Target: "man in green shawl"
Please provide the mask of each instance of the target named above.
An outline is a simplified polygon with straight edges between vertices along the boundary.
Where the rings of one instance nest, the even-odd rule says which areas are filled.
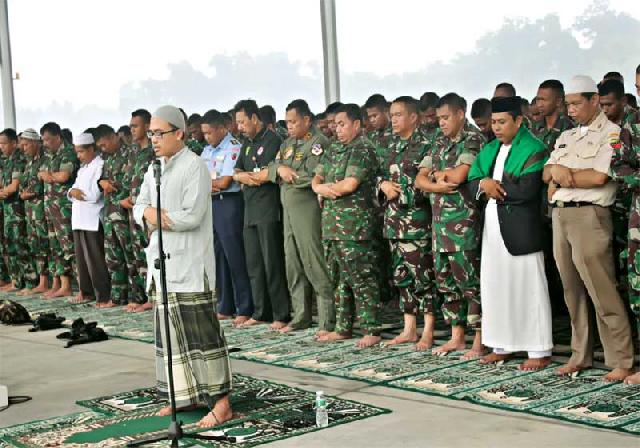
[[[474,162],[469,173],[469,185],[478,200],[486,201],[482,239],[480,286],[482,301],[482,344],[493,349],[493,353],[483,357],[480,362],[486,364],[499,362],[510,358],[514,352],[527,351],[529,359],[519,366],[523,370],[539,370],[549,365],[553,346],[551,309],[545,273],[542,234],[542,216],[540,202],[543,187],[542,172],[547,158],[545,145],[524,126],[519,97],[498,97],[492,100],[492,128],[497,138],[484,147]]]

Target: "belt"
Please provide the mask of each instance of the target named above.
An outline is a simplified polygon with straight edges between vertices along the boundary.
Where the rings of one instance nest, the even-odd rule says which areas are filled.
[[[556,208],[576,208],[592,206],[596,206],[598,205],[591,202],[583,201],[557,201],[554,203],[550,203],[551,207]]]
[[[215,200],[223,200],[225,196],[226,197],[230,197],[239,196],[243,193],[241,192],[223,192],[216,194],[212,195],[212,199]]]

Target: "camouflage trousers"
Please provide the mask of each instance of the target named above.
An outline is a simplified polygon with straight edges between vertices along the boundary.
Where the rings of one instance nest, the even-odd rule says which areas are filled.
[[[436,286],[439,293],[444,299],[442,307],[443,314],[447,323],[453,326],[466,325],[470,328],[479,329],[481,323],[480,278],[480,262],[478,250],[470,250],[455,252],[434,252]]]
[[[356,314],[362,331],[366,334],[379,335],[381,331],[379,317],[381,307],[379,282],[380,276],[379,265],[379,241],[373,240],[358,241],[346,240],[324,240],[323,245],[329,273],[333,288],[336,307],[336,324],[335,331],[342,334],[351,332]]]
[[[146,303],[148,299],[146,288],[147,266],[147,262],[145,250],[149,243],[147,235],[144,229],[137,225],[134,220],[132,213],[129,213],[129,220],[132,237],[132,244],[134,264],[134,270],[133,283],[135,284],[136,292],[135,299],[136,303]]]
[[[35,269],[38,276],[43,275],[48,275],[49,271],[49,242],[47,224],[44,215],[44,204],[42,200],[39,201],[25,201],[26,227],[28,253],[35,264]]]
[[[122,305],[129,303],[145,303],[147,299],[145,288],[145,277],[138,272],[139,261],[136,259],[134,242],[136,239],[132,233],[128,216],[124,214],[115,219],[106,217],[104,224],[105,240],[105,259],[111,278],[111,292],[113,302]]]
[[[405,314],[417,315],[421,312],[425,314],[433,314],[435,308],[436,294],[434,279],[433,260],[431,252],[431,239],[426,240],[389,240],[393,266],[393,278],[395,286],[400,290],[401,308]]]
[[[2,210],[2,206],[0,206],[0,281],[7,282],[10,280],[8,273],[5,244],[4,237],[4,214]]]
[[[32,288],[36,286],[36,277],[32,259],[29,256],[26,243],[26,224],[24,215],[18,215],[8,212],[5,206],[3,228],[4,240],[4,248],[7,258],[7,263],[8,273],[10,278],[18,288]]]
[[[45,210],[47,213],[48,235],[51,258],[53,262],[53,269],[50,273],[54,276],[72,276],[72,266],[75,255],[72,230],[71,225],[71,203],[65,198],[59,199],[45,200]]]
[[[630,282],[628,278],[628,269],[629,263],[627,238],[628,234],[629,212],[617,199],[611,209],[611,215],[614,233],[612,241],[612,245],[615,267],[616,279],[619,293],[625,302],[629,295],[628,289]]]
[[[639,332],[640,330],[640,242],[629,239],[628,246],[628,293],[629,305],[635,316]]]

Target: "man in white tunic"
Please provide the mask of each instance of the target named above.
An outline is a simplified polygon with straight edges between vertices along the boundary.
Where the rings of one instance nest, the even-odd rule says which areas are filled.
[[[470,185],[478,199],[486,200],[481,257],[482,343],[494,350],[479,361],[485,364],[508,360],[515,352],[526,351],[529,358],[519,366],[523,370],[539,370],[549,365],[553,346],[551,309],[544,267],[542,244],[541,198],[543,193],[542,171],[546,160],[544,144],[533,136],[523,123],[519,96],[492,99],[492,127],[497,139],[484,146],[469,172]]]
[[[163,226],[163,247],[166,254],[166,274],[172,350],[172,361],[176,403],[179,411],[191,410],[203,405],[211,410],[199,423],[200,428],[220,425],[233,417],[229,399],[232,379],[226,341],[215,314],[213,299],[209,285],[215,284],[212,224],[212,210],[210,197],[211,179],[205,163],[185,146],[185,120],[180,110],[172,106],[163,106],[152,115],[149,133],[156,157],[161,161],[161,223],[157,221],[157,196],[152,163],[147,170],[133,212],[136,222],[152,230],[149,246],[146,250],[148,268],[147,283],[154,305],[157,387],[161,396],[166,396],[168,356],[164,349],[166,342],[164,327],[164,306],[158,294],[161,290],[160,273],[154,262],[159,256],[157,227]],[[159,415],[170,415],[170,406],[160,410]]]

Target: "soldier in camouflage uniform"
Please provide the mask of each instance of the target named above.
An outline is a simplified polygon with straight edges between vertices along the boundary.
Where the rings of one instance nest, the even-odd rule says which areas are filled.
[[[44,199],[44,184],[38,177],[40,167],[45,161],[46,156],[42,147],[40,136],[34,129],[27,129],[21,133],[23,148],[27,161],[20,179],[20,197],[24,202],[26,221],[26,228],[28,255],[35,264],[35,270],[39,280],[39,284],[29,292],[33,294],[46,292],[48,288],[48,277],[50,270],[50,264],[48,232],[45,216]]]
[[[8,289],[13,287],[9,277],[7,268],[6,249],[3,232],[4,224],[3,226],[4,218],[3,207],[0,206],[0,290]],[[5,163],[4,158],[0,151],[0,176],[1,178]],[[2,186],[0,184],[0,189]]]
[[[628,295],[627,267],[628,263],[627,237],[629,218],[629,214],[632,204],[633,191],[625,182],[619,182],[619,187],[616,194],[616,198],[611,210],[614,232],[613,250],[616,263],[616,275],[618,282],[618,290],[625,301]],[[619,80],[610,79],[602,81],[598,87],[601,107],[608,119],[628,132],[632,131],[632,125],[640,123],[640,113],[626,105],[624,99],[624,85]]]
[[[64,297],[72,294],[71,283],[72,266],[74,258],[74,248],[71,225],[71,203],[67,197],[67,192],[73,183],[77,171],[80,166],[73,146],[64,142],[59,125],[51,122],[44,125],[40,131],[44,145],[49,153],[41,165],[38,177],[44,182],[45,196],[45,211],[47,218],[50,253],[54,262],[54,270],[50,273],[54,278],[52,288],[46,293],[44,297]]]
[[[378,257],[379,241],[376,230],[377,218],[374,203],[375,178],[378,170],[377,158],[373,144],[360,133],[362,120],[359,105],[347,104],[336,110],[336,132],[338,140],[325,153],[316,168],[312,185],[314,192],[323,199],[322,218],[322,235],[327,263],[333,284],[336,307],[336,327],[334,332],[318,337],[317,341],[332,341],[351,338],[356,309],[361,329],[365,335],[357,344],[361,349],[381,342],[380,333],[379,311],[381,306],[379,284],[379,262]]]
[[[9,128],[0,132],[0,149],[4,157],[0,194],[4,217],[4,225],[3,232],[8,265],[8,270],[13,286],[10,290],[21,289],[25,292],[36,285],[35,272],[28,254],[26,244],[26,225],[24,204],[19,197],[19,180],[26,163],[24,155],[18,146],[18,139],[15,130]]]
[[[379,186],[385,202],[384,227],[384,238],[389,240],[394,268],[394,282],[399,290],[401,299],[401,307],[404,313],[404,331],[390,342],[389,345],[417,342],[417,315],[421,312],[425,314],[426,325],[433,325],[433,314],[435,306],[435,291],[430,232],[431,212],[428,201],[421,192],[415,190],[414,185],[420,161],[426,156],[429,149],[429,141],[418,129],[419,121],[418,101],[411,97],[403,96],[393,101],[390,110],[394,137],[381,165]]]
[[[465,356],[475,359],[483,354],[480,330],[481,311],[480,306],[480,266],[478,249],[480,238],[480,215],[471,193],[460,186],[466,182],[469,170],[486,139],[479,129],[472,125],[465,119],[466,101],[456,93],[449,93],[440,99],[437,106],[437,114],[442,132],[435,141],[429,154],[422,160],[416,186],[429,194],[432,212],[432,233],[436,283],[438,291],[444,299],[442,309],[446,322],[452,326],[452,338],[448,343],[436,349],[433,353],[444,353],[465,349],[465,326],[477,330],[472,350]]]
[[[104,161],[101,177],[99,183],[104,195],[104,230],[105,260],[111,276],[111,301],[106,303],[104,307],[116,305],[126,305],[130,302],[136,303],[135,293],[137,288],[134,283],[135,273],[135,267],[131,233],[129,223],[129,211],[119,203],[129,197],[129,186],[127,182],[128,164],[130,147],[122,144],[114,129],[104,123],[96,128],[94,133],[96,144],[101,149]]]
[[[196,154],[200,156],[207,145],[204,135],[201,129],[202,121],[202,115],[195,113],[188,117],[187,123],[188,129],[187,129],[189,138],[187,139],[185,143],[188,148]]]
[[[147,266],[145,250],[148,244],[148,232],[135,222],[131,212],[138,196],[144,177],[149,165],[155,156],[152,144],[148,134],[151,119],[151,115],[146,109],[138,109],[131,114],[130,126],[132,130],[133,143],[130,148],[126,181],[130,190],[130,196],[121,202],[122,206],[130,211],[129,216],[129,221],[132,237],[133,251],[137,275],[134,281],[138,288],[139,303],[130,303],[127,308],[128,311],[138,312],[152,309],[152,302],[146,298],[146,280]]]
[[[425,92],[420,98],[420,114],[421,120],[419,128],[428,140],[435,140],[435,139],[439,133],[438,119],[436,113],[436,107],[440,97],[434,92]]]

